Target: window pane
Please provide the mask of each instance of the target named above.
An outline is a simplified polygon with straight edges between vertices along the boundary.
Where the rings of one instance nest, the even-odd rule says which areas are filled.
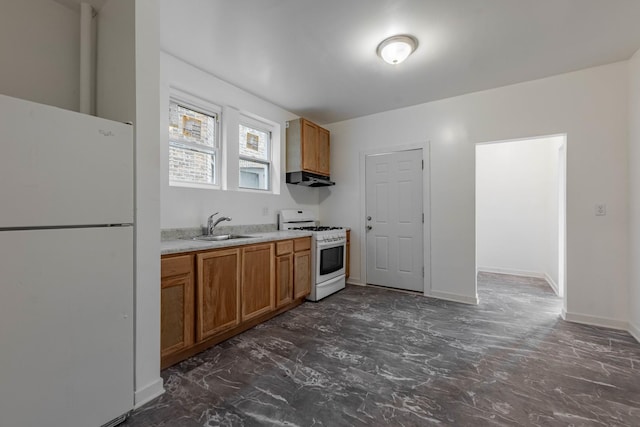
[[[240,168],[239,187],[245,188],[267,190],[269,189],[269,164],[240,159]]]
[[[209,147],[215,147],[215,126],[216,124],[215,117],[195,111],[171,101],[170,104],[169,130],[169,139],[175,141],[184,141],[203,145]]]
[[[206,184],[214,184],[215,170],[215,155],[213,154],[198,152],[191,150],[170,146],[169,149],[169,173],[170,181],[176,181]]]
[[[250,157],[268,161],[270,160],[269,153],[269,144],[270,134],[267,132],[259,130],[240,124],[239,129],[239,153],[241,157]]]

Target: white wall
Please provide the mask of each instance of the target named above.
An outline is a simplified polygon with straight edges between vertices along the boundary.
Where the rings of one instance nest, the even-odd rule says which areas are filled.
[[[629,314],[630,332],[640,341],[640,211],[640,49],[630,61],[629,68],[630,99],[629,119],[630,117],[629,152],[630,186],[629,192],[630,198],[630,279]]]
[[[135,19],[136,121],[136,320],[136,383],[135,406],[139,407],[163,392],[163,382],[160,376],[160,238],[157,233],[160,228],[160,151],[158,145],[160,137],[160,121],[158,115],[158,110],[160,103],[159,86],[160,82],[159,9],[157,0],[135,0]]]
[[[558,150],[563,141],[563,137],[548,138],[485,144],[476,146],[476,232],[477,270],[500,272],[547,278],[553,288],[558,292],[558,185]]]
[[[108,0],[97,15],[96,76],[96,116],[103,117],[126,122],[135,120],[136,107],[135,42],[135,6],[133,2],[127,2],[123,0]]]
[[[135,257],[135,406],[140,406],[164,391],[160,374],[160,221],[159,160],[160,121],[158,116],[159,106],[159,23],[157,2],[153,0],[109,0],[98,13],[97,112],[100,116],[125,122],[132,121],[135,126],[135,204],[136,208]]]
[[[294,114],[246,92],[186,63],[179,59],[163,52],[161,56],[161,84],[160,103],[161,135],[159,144],[161,156],[161,225],[162,229],[204,226],[208,215],[218,211],[223,215],[231,217],[233,221],[224,225],[257,224],[276,224],[276,214],[280,209],[301,207],[318,213],[318,189],[285,184],[285,121],[297,118]],[[228,143],[237,144],[237,120],[240,112],[251,113],[271,122],[279,123],[281,128],[279,139],[281,145],[280,156],[280,194],[269,194],[253,191],[238,191],[203,189],[170,186],[168,175],[168,111],[170,87],[176,88],[189,94],[194,95],[223,108],[223,123],[227,124]],[[264,207],[269,213],[263,215]],[[274,133],[274,141],[278,140]]]
[[[79,51],[80,47],[79,34],[80,22],[79,13],[50,0],[3,0],[0,15],[0,55],[2,62],[0,69],[0,93],[15,97],[77,111],[79,106]]]
[[[332,176],[338,185],[321,191],[320,215],[325,222],[340,223],[353,228],[351,275],[354,281],[362,280],[360,242],[363,231],[363,216],[359,208],[359,194],[363,187],[359,180],[359,152],[375,147],[389,147],[431,140],[431,242],[432,290],[469,300],[476,297],[475,276],[475,143],[515,139],[540,135],[567,134],[567,311],[570,319],[623,327],[627,317],[628,249],[627,245],[628,223],[627,195],[628,191],[627,141],[628,127],[628,62],[622,62],[548,78],[400,109],[329,125],[332,135],[331,148]],[[608,216],[594,217],[595,203],[607,203]]]

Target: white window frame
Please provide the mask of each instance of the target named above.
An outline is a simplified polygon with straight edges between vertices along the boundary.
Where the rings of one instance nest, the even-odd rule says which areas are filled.
[[[184,181],[173,180],[169,176],[169,186],[209,189],[220,189],[222,180],[222,157],[223,153],[221,141],[222,108],[206,100],[189,94],[175,88],[170,89],[169,103],[167,106],[167,113],[169,108],[170,103],[173,102],[197,112],[213,117],[215,121],[214,144],[212,148],[204,147],[200,144],[191,143],[182,141],[176,145],[178,148],[187,149],[208,154],[214,154],[214,183],[199,183]],[[168,153],[172,145],[172,140],[169,133],[168,140]]]
[[[256,130],[267,133],[269,136],[267,151],[267,160],[255,157],[241,155],[238,148],[238,156],[237,160],[238,168],[238,190],[245,191],[253,191],[263,193],[273,193],[274,181],[273,143],[274,131],[273,126],[248,116],[240,113],[239,118],[237,131],[239,136],[240,125],[241,126],[249,127]],[[249,187],[244,187],[240,186],[240,172],[241,174],[240,163],[243,160],[267,165],[268,174],[267,187],[268,188],[264,189]],[[238,140],[238,144],[243,142]]]

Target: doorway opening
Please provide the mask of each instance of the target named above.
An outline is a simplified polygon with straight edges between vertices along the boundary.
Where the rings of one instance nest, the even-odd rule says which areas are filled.
[[[374,285],[403,290],[424,293],[430,288],[428,255],[425,250],[428,246],[428,195],[428,182],[424,182],[428,174],[428,157],[427,147],[418,146],[399,148],[395,151],[382,150],[362,153],[361,160],[362,179],[364,194],[362,207],[364,220],[362,224],[364,239],[361,240],[363,257],[362,261],[365,283]]]
[[[541,283],[547,282],[555,294],[563,299],[558,305],[566,304],[566,134],[542,137],[476,144],[476,254],[477,288],[479,275],[498,274],[513,276],[512,283],[528,279],[537,279]]]

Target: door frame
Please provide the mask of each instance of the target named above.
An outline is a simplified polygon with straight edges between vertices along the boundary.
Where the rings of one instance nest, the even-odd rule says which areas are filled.
[[[567,271],[568,240],[567,237],[567,220],[568,216],[567,197],[568,159],[567,155],[569,138],[568,133],[554,133],[556,134],[541,135],[508,139],[478,142],[474,144],[474,167],[477,167],[476,150],[477,146],[499,143],[504,143],[542,139],[553,138],[559,137],[563,139],[558,150],[558,201],[559,219],[558,240],[559,250],[558,277],[559,279],[557,296],[563,299],[561,316],[564,320],[567,309],[568,292]],[[478,275],[477,254],[477,235],[474,236],[476,246],[475,261],[475,285],[476,299],[478,294],[478,288],[477,279]],[[474,228],[477,234],[476,224],[477,218],[477,211],[474,214]],[[477,185],[474,173],[474,200]],[[474,205],[474,210],[477,203],[476,199]]]
[[[361,237],[360,242],[360,252],[361,284],[367,285],[366,252],[366,223],[365,219],[366,211],[366,157],[370,155],[376,155],[422,149],[422,158],[424,166],[422,174],[423,182],[423,211],[424,215],[423,234],[423,264],[424,268],[423,289],[423,295],[428,296],[431,294],[431,216],[430,189],[430,141],[428,141],[385,147],[378,147],[360,151],[359,155],[360,179],[359,185],[360,189],[360,212],[358,228]]]

